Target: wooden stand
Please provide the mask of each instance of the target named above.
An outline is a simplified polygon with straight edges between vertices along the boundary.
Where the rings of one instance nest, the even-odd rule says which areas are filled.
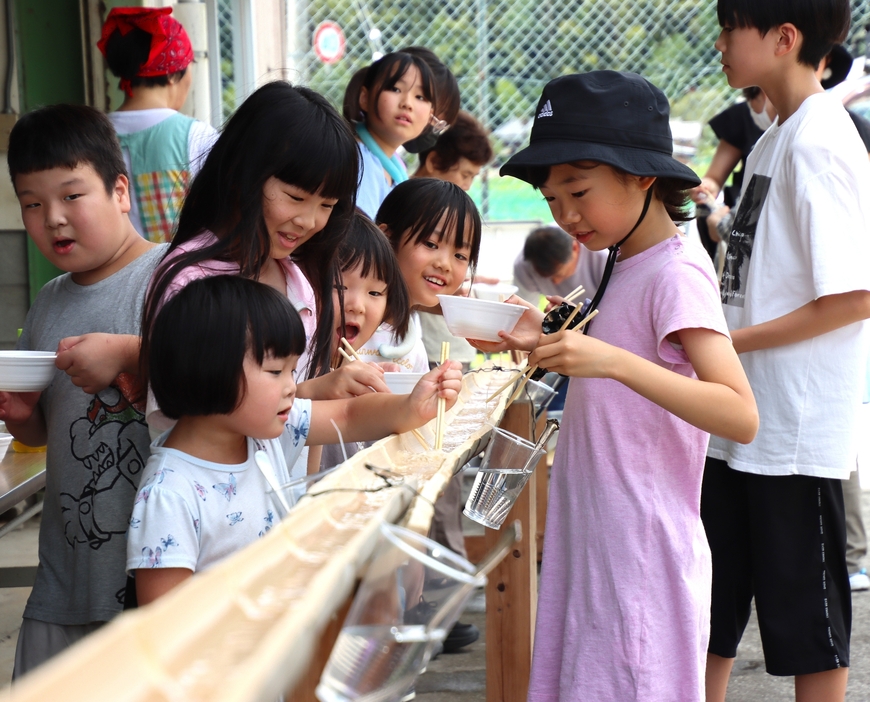
[[[337,612],[333,614],[328,624],[322,633],[315,653],[304,675],[294,689],[286,694],[284,698],[287,702],[318,702],[315,691],[342,627],[343,623],[352,604],[356,590],[356,587],[344,604]]]
[[[523,702],[527,697],[529,683],[537,601],[538,526],[537,513],[539,475],[546,475],[546,456],[536,468],[536,475],[519,496],[505,523],[520,519],[524,538],[490,575],[486,588],[486,702]],[[527,402],[515,402],[508,409],[499,427],[524,438],[532,439],[533,406]],[[488,529],[483,537],[486,551],[494,546],[499,538],[499,531]],[[543,430],[545,418],[541,417],[538,422],[536,435]]]

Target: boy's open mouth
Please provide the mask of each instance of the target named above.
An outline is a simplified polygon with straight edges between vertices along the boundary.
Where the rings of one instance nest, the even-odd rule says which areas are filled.
[[[53,241],[53,247],[55,251],[62,254],[67,253],[71,250],[74,244],[74,240],[68,239],[61,239]]]

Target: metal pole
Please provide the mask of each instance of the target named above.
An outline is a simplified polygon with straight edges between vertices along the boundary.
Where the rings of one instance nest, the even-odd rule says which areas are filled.
[[[488,72],[488,48],[487,7],[486,0],[477,0],[478,37],[477,41],[478,51],[478,103],[480,107],[480,119],[484,127],[488,129],[490,124],[489,105]],[[484,221],[489,220],[489,199],[488,168],[484,168],[481,182],[481,216]]]
[[[211,123],[211,99],[209,65],[207,9],[205,3],[198,0],[179,0],[173,11],[175,18],[183,25],[189,36],[194,50],[193,81],[190,91],[181,111],[186,114],[207,123]]]

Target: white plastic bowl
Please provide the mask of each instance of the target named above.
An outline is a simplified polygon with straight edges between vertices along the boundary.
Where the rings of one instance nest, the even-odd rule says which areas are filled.
[[[423,377],[424,373],[384,372],[384,379],[392,394],[407,394],[411,393],[419,380]]]
[[[518,291],[518,287],[514,285],[502,283],[496,284],[475,283],[472,287],[472,295],[480,299],[498,302],[502,302],[509,297]]]
[[[48,386],[54,376],[56,354],[52,352],[10,350],[12,351],[0,351],[0,391],[17,392],[41,391]]]
[[[0,433],[0,461],[2,461],[13,439],[11,434],[4,433]]]
[[[525,310],[524,306],[479,299],[444,295],[438,295],[445,322],[452,335],[463,338],[497,342],[501,340],[498,334],[499,330],[510,334]]]

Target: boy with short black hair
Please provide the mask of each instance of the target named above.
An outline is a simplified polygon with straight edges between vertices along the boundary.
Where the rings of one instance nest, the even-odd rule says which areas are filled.
[[[526,238],[523,249],[515,260],[513,266],[514,284],[519,287],[517,295],[534,303],[538,302],[538,295],[564,297],[582,285],[588,298],[594,297],[603,276],[607,256],[606,252],[589,250],[556,225],[535,228]]]
[[[57,352],[57,370],[49,386],[40,393],[0,393],[0,415],[13,435],[27,445],[47,445],[45,499],[39,538],[39,565],[18,638],[13,677],[19,677],[114,617],[125,605],[126,533],[140,474],[149,455],[149,438],[136,376],[139,324],[146,285],[164,249],[141,238],[128,219],[130,204],[127,175],[117,137],[109,120],[94,108],[58,104],[24,115],[10,133],[8,166],[28,235],[50,262],[67,273],[45,284],[30,309],[17,348]]]
[[[794,677],[797,699],[844,699],[848,674],[851,601],[845,558],[845,528],[841,482],[855,467],[858,409],[870,337],[870,275],[867,270],[870,229],[870,164],[851,119],[836,98],[825,94],[813,72],[835,43],[844,41],[850,24],[849,0],[719,0],[718,11],[722,31],[716,43],[729,84],[736,89],[758,85],[777,109],[778,118],[759,140],[748,159],[742,200],[731,233],[722,285],[723,306],[733,340],[758,402],[760,429],[754,443],[744,446],[711,436],[702,494],[702,514],[713,557],[712,625],[707,667],[707,700],[723,700],[734,657],[755,596],[768,673]]]

